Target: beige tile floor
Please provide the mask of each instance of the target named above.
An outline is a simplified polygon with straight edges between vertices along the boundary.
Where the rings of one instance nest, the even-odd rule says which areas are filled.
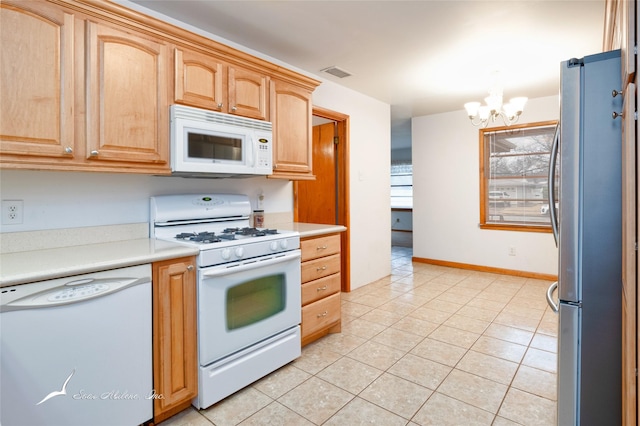
[[[264,378],[205,410],[188,409],[164,422],[162,426],[192,425],[196,426],[251,425],[343,425],[375,424],[387,426],[398,425],[555,425],[556,389],[557,316],[546,306],[545,293],[549,283],[545,281],[412,263],[410,248],[394,247],[390,276],[342,295],[342,333],[330,335],[303,348],[301,357]]]

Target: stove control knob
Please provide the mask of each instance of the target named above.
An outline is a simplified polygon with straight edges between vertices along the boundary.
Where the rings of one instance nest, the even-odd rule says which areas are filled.
[[[244,251],[242,247],[236,247],[234,251],[236,257],[238,258],[242,258],[244,254]]]
[[[286,249],[288,247],[288,243],[286,239],[282,239],[284,240],[280,240],[280,246],[282,249]]]
[[[221,253],[221,257],[225,260],[229,260],[231,256],[231,254],[230,249],[226,248],[224,249],[223,249]]]
[[[278,249],[278,243],[276,241],[272,241],[270,244],[270,248],[273,252],[274,251]]]

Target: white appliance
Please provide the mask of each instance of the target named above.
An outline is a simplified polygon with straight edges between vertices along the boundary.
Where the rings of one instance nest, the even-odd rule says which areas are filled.
[[[552,309],[559,313],[558,348],[558,425],[608,425],[621,424],[621,311],[622,283],[621,120],[614,115],[622,110],[622,98],[616,94],[621,85],[620,50],[565,61],[561,63],[561,112],[559,130],[552,151],[549,174],[549,205],[559,207],[549,209],[559,252],[558,282],[553,284],[547,292],[547,299]],[[556,286],[558,291],[558,304],[551,298]],[[555,187],[559,169],[559,195]]]
[[[174,175],[189,177],[239,177],[272,174],[272,123],[180,105],[172,105],[170,109],[171,127],[171,168]]]
[[[151,197],[150,202],[150,233],[153,237],[196,247],[200,250],[197,257],[198,339],[198,396],[192,403],[198,408],[206,408],[300,356],[301,352],[300,324],[301,320],[301,282],[299,236],[298,232],[268,229],[257,229],[249,226],[251,207],[248,196],[236,194],[195,194]]]
[[[0,392],[1,398],[0,423],[5,426],[78,425],[130,426],[143,423],[153,418],[153,402],[149,397],[153,389],[152,368],[152,323],[151,268],[149,264],[2,288],[0,294]]]

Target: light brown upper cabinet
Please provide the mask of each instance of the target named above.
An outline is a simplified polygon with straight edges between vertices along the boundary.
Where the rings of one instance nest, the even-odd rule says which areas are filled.
[[[296,180],[315,179],[312,173],[312,104],[311,99],[312,89],[296,85],[273,78],[270,84],[271,118],[274,136],[273,173],[272,177]]]
[[[0,150],[2,167],[40,169],[153,173],[169,173],[167,76],[167,51],[164,43],[131,31],[117,29],[73,9],[43,1],[15,2],[2,1],[0,19],[1,69]]]
[[[230,64],[212,55],[199,53],[188,49],[175,48],[175,71],[174,98],[176,103],[262,120],[266,120],[268,115],[267,107],[268,83],[268,76],[262,73]]]
[[[87,113],[87,158],[93,161],[120,162],[124,167],[129,163],[143,163],[129,166],[136,168],[142,167],[168,170],[169,151],[168,84],[168,47],[164,42],[147,38],[100,23],[88,22],[87,27],[88,100]]]
[[[268,116],[267,104],[268,86],[269,79],[265,74],[235,65],[228,66],[229,101],[229,113],[240,115],[255,119],[266,120]]]
[[[175,48],[174,55],[174,99],[176,103],[222,112],[226,101],[226,84],[224,84],[223,67],[223,62],[212,56],[180,48]]]
[[[0,118],[0,167],[45,170],[116,172],[159,174],[170,174],[170,138],[169,105],[175,103],[274,122],[274,177],[289,179],[312,179],[311,158],[311,94],[319,81],[127,8],[114,2],[66,0],[3,0],[0,4]]]
[[[0,5],[0,91],[2,98],[0,105],[0,154],[12,156],[17,161],[57,161],[72,160],[74,156],[74,94],[75,86],[74,63],[74,30],[77,22],[71,11],[45,3],[3,1]]]

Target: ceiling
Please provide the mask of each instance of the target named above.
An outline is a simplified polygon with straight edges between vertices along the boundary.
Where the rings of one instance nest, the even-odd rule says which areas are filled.
[[[555,95],[559,89],[559,62],[574,57],[580,57],[602,51],[605,0],[573,0],[417,1],[306,1],[133,0],[138,4],[346,87],[391,105],[393,147],[410,146],[410,117],[460,110],[466,101],[480,101],[487,96],[490,74],[499,70],[503,84],[505,100],[517,96],[537,97]],[[353,75],[341,79],[320,70],[335,65]]]

